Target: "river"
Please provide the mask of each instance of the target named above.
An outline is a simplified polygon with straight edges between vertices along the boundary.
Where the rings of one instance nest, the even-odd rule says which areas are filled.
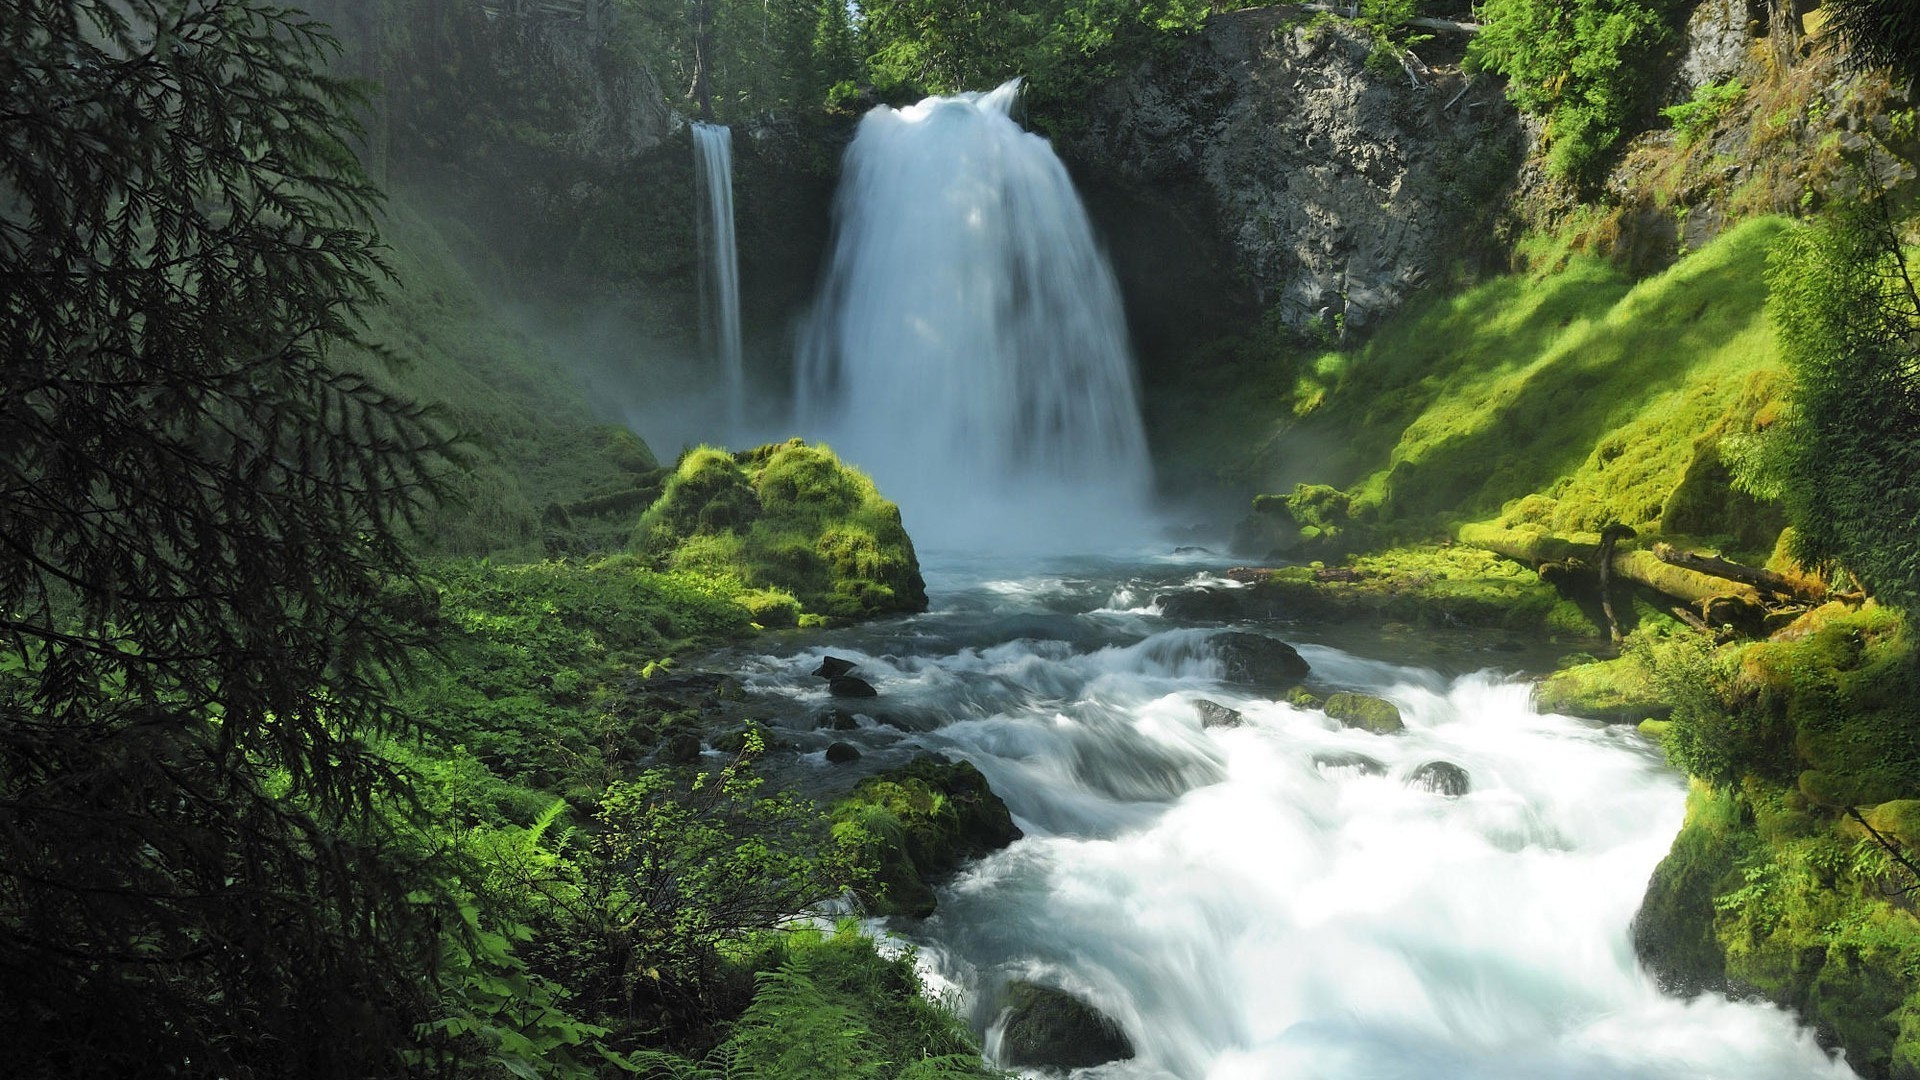
[[[1828,1058],[1792,1016],[1768,1005],[1665,996],[1635,961],[1628,930],[1649,876],[1682,822],[1686,784],[1635,731],[1537,712],[1514,669],[1540,660],[1512,642],[1452,631],[1424,635],[1282,621],[1247,628],[1293,642],[1312,666],[1308,690],[1378,693],[1401,707],[1406,733],[1375,736],[1226,681],[1208,639],[1223,628],[1162,618],[1152,597],[1182,583],[1220,584],[1222,563],[1200,555],[1004,560],[930,554],[931,612],[844,630],[737,659],[743,681],[803,751],[796,766],[822,784],[933,752],[973,761],[1009,805],[1026,837],[940,885],[932,918],[876,921],[876,928],[916,947],[922,967],[994,1048],[1002,989],[1013,978],[1064,988],[1117,1019],[1138,1051],[1134,1059],[1075,1073],[1084,1078],[1407,1080],[1840,1079],[1854,1074]],[[833,702],[810,670],[824,654],[849,658],[878,690],[851,733],[809,729]],[[1472,790],[1452,798],[1408,781],[1417,767],[1436,760],[1463,767]],[[1201,696],[1241,712],[1241,726],[1204,728],[1192,702]],[[823,749],[833,740],[852,741],[865,755],[855,766],[828,766]]]

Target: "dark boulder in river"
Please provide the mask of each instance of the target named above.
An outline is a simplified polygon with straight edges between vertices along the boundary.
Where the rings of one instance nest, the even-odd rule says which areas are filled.
[[[1255,633],[1233,631],[1216,634],[1210,639],[1210,644],[1223,663],[1225,679],[1230,682],[1260,687],[1287,686],[1306,676],[1310,670],[1308,663],[1287,643]]]
[[[1194,707],[1202,723],[1203,728],[1228,727],[1239,727],[1244,721],[1242,713],[1208,699],[1194,699],[1191,703]]]
[[[1009,988],[1009,1002],[1001,1046],[1002,1063],[1016,1067],[1068,1070],[1084,1068],[1133,1057],[1135,1052],[1130,1040],[1114,1020],[1064,991],[1018,981]]]
[[[871,698],[877,696],[877,691],[871,684],[860,678],[848,675],[841,675],[830,678],[829,693],[836,698]]]
[[[1447,797],[1457,797],[1467,795],[1471,790],[1470,776],[1465,769],[1453,763],[1442,761],[1434,761],[1419,765],[1408,778],[1406,785]]]
[[[825,749],[825,760],[831,764],[846,764],[859,760],[862,756],[860,751],[851,744],[844,742],[833,742]]]
[[[836,821],[857,822],[869,836],[871,863],[876,869],[870,884],[862,889],[862,900],[871,914],[929,916],[936,907],[929,881],[956,870],[965,861],[1005,847],[1022,837],[1005,803],[991,790],[984,775],[969,762],[953,762],[934,755],[921,755],[903,767],[865,778],[832,811]]]
[[[811,674],[815,676],[831,679],[847,675],[858,666],[854,662],[831,656],[825,656]]]

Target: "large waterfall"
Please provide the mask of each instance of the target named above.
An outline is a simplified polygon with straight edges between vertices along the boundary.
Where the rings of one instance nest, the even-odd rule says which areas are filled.
[[[1020,128],[1008,114],[1019,88],[1011,82],[990,93],[930,98],[908,109],[877,108],[866,116],[848,153],[835,208],[836,235],[827,279],[800,351],[797,396],[803,431],[822,438],[874,475],[925,544],[1019,549],[1110,546],[1118,530],[1139,527],[1149,471],[1118,289],[1065,169],[1045,140]]]
[[[704,257],[702,264],[703,333],[722,370],[727,422],[730,431],[738,432],[742,425],[746,392],[740,316],[739,277],[732,183],[732,149],[731,128],[698,122],[692,124],[696,181],[702,200],[698,217],[699,241]]]

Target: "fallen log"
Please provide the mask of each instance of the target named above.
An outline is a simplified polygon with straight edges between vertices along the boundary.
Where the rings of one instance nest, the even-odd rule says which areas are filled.
[[[1719,557],[1679,549],[1664,543],[1656,543],[1651,550],[1661,561],[1699,573],[1749,585],[1763,593],[1816,602],[1826,599],[1825,591],[1794,582],[1775,572],[1734,563]]]
[[[1753,586],[1666,563],[1650,551],[1616,548],[1607,562],[1609,573],[1697,606],[1711,624],[1756,625],[1766,608],[1761,595]],[[1601,538],[1597,535],[1556,536],[1541,529],[1508,529],[1488,523],[1473,523],[1460,527],[1458,541],[1537,567],[1547,563],[1583,563],[1596,566],[1601,558]]]
[[[1404,25],[1421,29],[1472,36],[1481,33],[1481,24],[1426,17],[1415,17],[1405,20]],[[1301,3],[1294,5],[1302,10],[1335,14],[1351,19],[1358,17],[1358,6],[1346,4]]]

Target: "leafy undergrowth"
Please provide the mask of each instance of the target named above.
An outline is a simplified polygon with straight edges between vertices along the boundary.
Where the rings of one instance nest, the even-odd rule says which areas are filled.
[[[642,515],[633,533],[633,546],[663,568],[695,572],[738,582],[753,591],[746,599],[763,626],[793,625],[805,615],[846,618],[925,610],[927,598],[913,546],[904,529],[897,506],[881,496],[868,477],[842,463],[830,450],[796,440],[738,453],[700,446],[684,454],[657,501]]]
[[[644,442],[627,430],[597,421],[574,376],[558,355],[506,323],[450,250],[439,228],[397,199],[382,224],[396,281],[386,289],[386,305],[370,312],[366,337],[400,362],[391,366],[371,356],[344,355],[340,360],[382,386],[439,409],[452,427],[473,440],[476,461],[460,486],[460,502],[434,511],[425,522],[427,543],[441,553],[535,557],[551,553],[557,538],[563,547],[616,549],[636,512],[658,492],[658,464]]]
[[[1358,350],[1307,358],[1275,356],[1271,363],[1299,372],[1282,398],[1268,402],[1269,429],[1245,441],[1251,455],[1229,467],[1272,491],[1249,542],[1281,550],[1323,548],[1330,526],[1347,549],[1448,532],[1460,522],[1500,516],[1573,531],[1619,520],[1645,532],[1667,531],[1722,540],[1740,550],[1770,550],[1779,520],[1730,488],[1721,444],[1770,423],[1778,408],[1780,360],[1764,311],[1766,254],[1787,225],[1776,218],[1742,224],[1658,276],[1634,284],[1603,261],[1577,257],[1550,274],[1509,276],[1408,309]],[[1313,514],[1297,514],[1299,484],[1331,488],[1343,496],[1330,519],[1325,498],[1309,500]],[[1253,391],[1286,381],[1269,375]]]
[[[1892,610],[1828,604],[1763,642],[1714,647],[1693,635],[1638,641],[1633,650],[1675,709],[1660,735],[1670,758],[1696,778],[1685,827],[1656,873],[1635,927],[1636,946],[1650,967],[1674,989],[1756,992],[1797,1009],[1867,1077],[1920,1077],[1920,919],[1916,919],[1913,868],[1920,846],[1920,754],[1911,735],[1920,723],[1920,657],[1906,623]]]

